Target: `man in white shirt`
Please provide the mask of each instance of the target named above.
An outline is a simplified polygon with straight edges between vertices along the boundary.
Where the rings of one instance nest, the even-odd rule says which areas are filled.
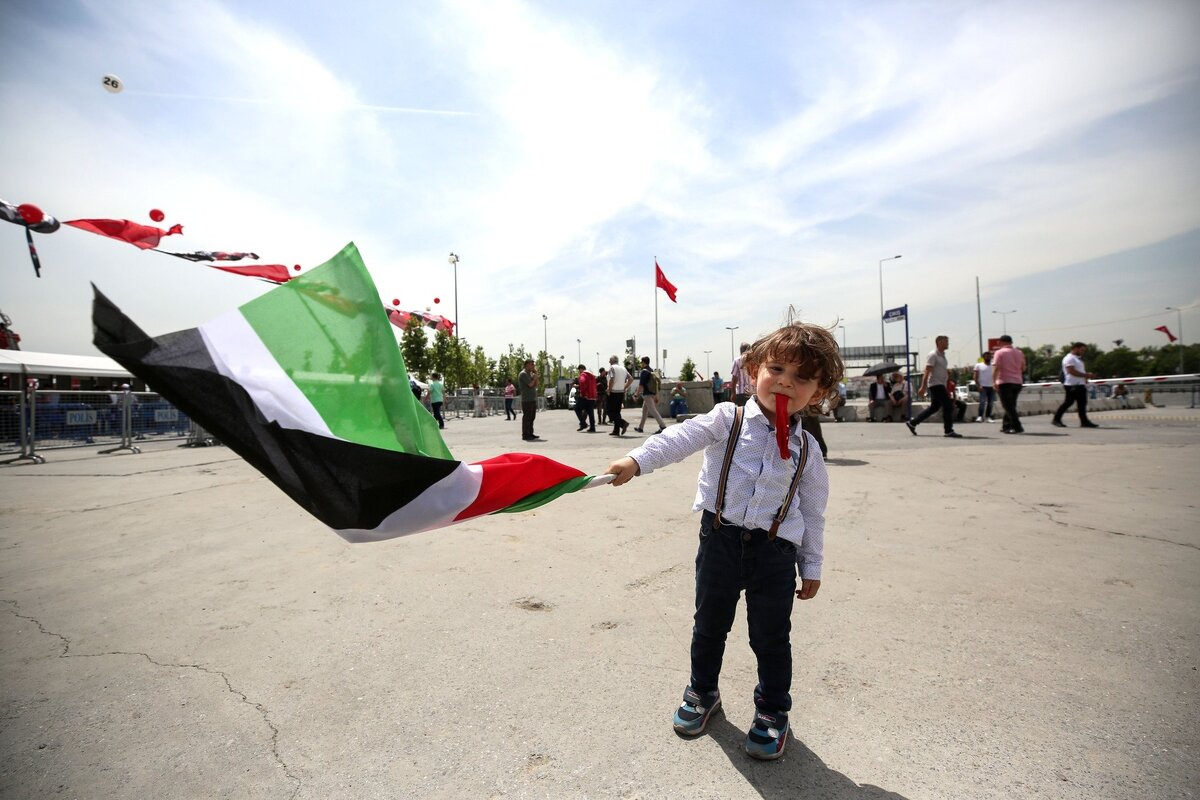
[[[1087,381],[1096,376],[1092,373],[1086,372],[1082,356],[1088,346],[1081,342],[1073,342],[1069,351],[1062,361],[1065,399],[1055,413],[1051,424],[1057,427],[1067,427],[1062,418],[1072,404],[1076,404],[1081,428],[1096,428],[1100,427],[1088,419],[1086,410],[1087,404]]]
[[[632,378],[629,372],[620,364],[617,355],[610,356],[609,364],[607,401],[607,413],[615,429],[608,435],[621,436],[630,425],[622,418],[622,410],[626,391],[632,382]]]
[[[973,369],[975,382],[978,386],[979,396],[979,408],[976,422],[993,422],[992,413],[995,397],[995,391],[993,381],[992,352],[988,351],[982,354],[982,361],[975,364]]]

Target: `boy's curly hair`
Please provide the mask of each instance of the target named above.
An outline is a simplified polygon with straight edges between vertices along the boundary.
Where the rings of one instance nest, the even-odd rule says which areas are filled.
[[[821,393],[815,396],[814,407],[840,383],[844,375],[844,367],[836,340],[828,329],[811,323],[793,322],[755,341],[745,355],[746,368],[759,366],[770,360],[800,365],[799,375],[805,378],[816,378]]]

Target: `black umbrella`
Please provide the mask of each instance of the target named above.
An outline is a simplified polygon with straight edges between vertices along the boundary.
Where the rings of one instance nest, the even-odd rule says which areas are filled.
[[[873,376],[884,375],[901,370],[900,366],[893,362],[885,360],[877,363],[862,374],[865,376]]]

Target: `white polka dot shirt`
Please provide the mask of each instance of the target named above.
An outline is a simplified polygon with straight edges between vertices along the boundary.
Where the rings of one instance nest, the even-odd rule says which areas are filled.
[[[722,515],[723,520],[743,528],[769,530],[776,512],[786,496],[799,461],[801,443],[810,452],[797,494],[785,519],[780,525],[777,536],[793,543],[797,549],[797,564],[802,578],[820,580],[823,560],[824,513],[828,497],[828,474],[817,443],[812,436],[793,425],[789,445],[791,459],[780,459],[772,420],[752,398],[746,405],[742,428],[730,468]],[[736,406],[729,402],[719,404],[709,413],[670,427],[662,434],[651,437],[628,454],[637,462],[643,475],[680,461],[703,448],[705,452],[692,511],[708,510],[715,512],[720,473]]]

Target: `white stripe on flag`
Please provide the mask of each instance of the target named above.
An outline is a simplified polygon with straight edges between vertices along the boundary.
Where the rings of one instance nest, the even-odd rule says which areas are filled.
[[[231,311],[202,325],[198,329],[220,374],[236,382],[245,389],[258,409],[268,421],[276,422],[284,428],[299,430],[337,439],[310,401],[283,370],[239,311]]]
[[[384,519],[376,529],[343,529],[334,531],[351,543],[379,541],[446,526],[452,524],[459,513],[473,503],[478,495],[483,479],[483,467],[460,462],[455,470],[441,480],[427,488],[422,494]]]

